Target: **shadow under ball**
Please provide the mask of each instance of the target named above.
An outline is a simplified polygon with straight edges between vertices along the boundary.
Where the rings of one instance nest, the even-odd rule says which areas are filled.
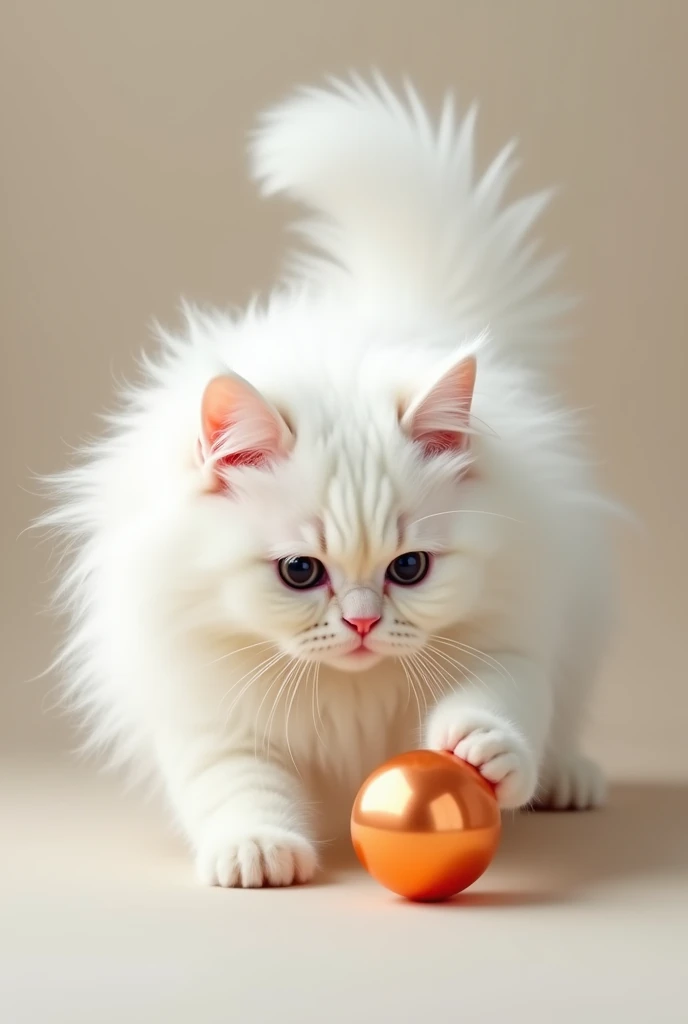
[[[416,750],[394,757],[374,771],[363,784],[355,800],[351,817],[351,835],[355,851],[362,865],[382,885],[405,898],[416,901],[441,901],[465,889],[478,879],[492,861],[498,845],[501,829],[500,813],[493,789],[477,770],[450,753]]]

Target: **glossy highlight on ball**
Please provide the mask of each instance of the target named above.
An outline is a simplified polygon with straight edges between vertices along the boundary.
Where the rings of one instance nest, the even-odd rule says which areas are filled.
[[[386,888],[411,901],[437,901],[446,899],[467,888],[481,876],[493,858],[499,842],[501,829],[500,812],[492,788],[475,769],[450,753],[419,750],[397,756],[376,769],[363,784],[355,800],[351,817],[351,838],[358,858],[369,873]]]

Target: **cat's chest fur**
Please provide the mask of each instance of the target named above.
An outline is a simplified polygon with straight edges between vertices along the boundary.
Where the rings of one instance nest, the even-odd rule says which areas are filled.
[[[400,665],[392,660],[380,663],[375,669],[356,675],[337,672],[322,666],[317,680],[314,672],[303,675],[297,687],[286,684],[281,694],[277,685],[271,693],[269,686],[246,695],[239,717],[252,721],[256,751],[280,760],[287,767],[295,767],[310,798],[318,806],[323,826],[323,838],[340,835],[356,792],[367,775],[382,762],[397,753],[418,746],[426,705],[423,694],[416,696]]]

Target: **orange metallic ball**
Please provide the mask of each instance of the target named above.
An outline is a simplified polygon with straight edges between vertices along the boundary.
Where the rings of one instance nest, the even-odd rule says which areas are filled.
[[[499,808],[492,788],[475,769],[450,753],[416,750],[393,758],[374,771],[364,783],[355,800],[351,817],[351,836],[357,856],[368,872],[385,887],[411,901],[436,901],[446,899],[470,886],[488,868],[499,842],[501,825]]]

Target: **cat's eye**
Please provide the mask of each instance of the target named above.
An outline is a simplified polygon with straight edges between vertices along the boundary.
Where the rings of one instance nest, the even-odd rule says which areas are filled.
[[[291,588],[303,590],[312,588],[319,585],[324,579],[326,575],[325,567],[320,560],[307,556],[295,556],[281,559],[278,564],[278,571],[284,583]]]
[[[430,557],[424,552],[408,552],[399,556],[391,562],[387,569],[386,576],[388,580],[396,584],[408,586],[421,582],[426,576],[430,566]]]

